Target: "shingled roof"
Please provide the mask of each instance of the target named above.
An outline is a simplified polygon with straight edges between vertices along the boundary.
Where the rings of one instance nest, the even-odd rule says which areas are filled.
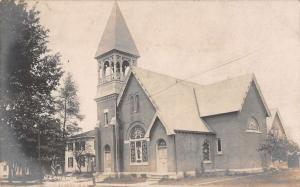
[[[175,131],[192,131],[208,133],[214,133],[212,131],[202,118],[204,117],[221,114],[232,112],[236,112],[241,110],[252,82],[254,83],[259,93],[268,115],[270,114],[267,106],[260,91],[254,75],[250,74],[245,75],[207,85],[202,85],[192,82],[181,80],[176,78],[135,67],[133,67],[130,76],[134,76],[136,78],[156,109],[157,115],[165,126],[169,134],[175,133]],[[124,92],[127,86],[125,86],[118,99],[118,103],[120,103]],[[129,79],[128,75],[127,82]]]
[[[116,50],[124,52],[138,57],[139,55],[137,48],[128,28],[125,20],[123,16],[117,3],[115,3],[112,10],[101,39],[96,52],[95,57],[96,58],[112,50]]]
[[[199,108],[201,116],[202,117],[220,114],[238,111],[240,111],[242,107],[245,98],[248,90],[252,81],[254,77],[250,73],[242,76],[236,77],[215,83],[203,86],[197,89],[197,97],[199,104]]]
[[[96,130],[92,130],[88,131],[78,134],[71,136],[68,138],[71,139],[84,138],[88,138],[86,137],[90,138],[91,137],[92,138],[96,136]]]

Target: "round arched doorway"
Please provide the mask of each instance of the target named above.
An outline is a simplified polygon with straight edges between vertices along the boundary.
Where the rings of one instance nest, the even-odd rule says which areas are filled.
[[[163,139],[159,139],[157,142],[157,172],[162,173],[166,173],[168,170],[168,159],[167,148],[167,144],[165,140]]]
[[[111,150],[109,145],[105,145],[104,150],[104,172],[108,172],[108,173],[112,171],[111,168],[112,166],[111,157],[112,159],[111,154]]]

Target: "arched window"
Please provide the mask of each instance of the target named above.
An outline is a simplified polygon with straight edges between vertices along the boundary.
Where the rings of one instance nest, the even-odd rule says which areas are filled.
[[[144,137],[145,135],[145,131],[140,125],[136,125],[131,129],[129,137],[130,139],[130,162],[133,164],[140,164],[148,162],[147,147],[147,143]]]
[[[133,127],[130,132],[130,139],[134,140],[135,139],[139,139],[144,138],[145,132],[145,130],[139,125],[137,125]]]
[[[166,148],[167,146],[166,141],[163,139],[161,139],[159,140],[157,146],[158,144],[158,149]]]
[[[110,75],[110,73],[109,62],[107,61],[105,61],[104,66],[104,76],[106,76]]]
[[[208,141],[206,139],[203,144],[203,161],[209,161],[210,159],[210,146]]]
[[[134,109],[135,111],[134,107],[135,108],[134,104],[135,106],[134,101],[134,96],[130,96],[130,113],[134,113]]]
[[[116,64],[116,69],[115,76],[116,74],[116,79],[120,79],[120,71],[121,67],[120,69],[120,64],[118,61]]]
[[[249,119],[248,126],[247,130],[251,131],[255,131],[259,132],[260,130],[258,122],[258,121],[253,117]]]
[[[129,67],[129,62],[127,61],[123,61],[122,66],[122,71],[126,76],[127,74],[126,73],[126,69],[130,68]],[[127,69],[127,71],[128,71],[128,70]]]
[[[110,152],[110,146],[109,145],[105,145],[104,150],[104,152]]]
[[[130,111],[131,113],[135,113],[139,112],[140,106],[139,99],[139,95],[135,94],[136,95],[131,95],[130,98]]]
[[[139,95],[135,95],[135,107],[134,111],[137,112],[139,112]]]
[[[128,65],[125,69],[125,77],[127,75],[130,69],[130,67]]]

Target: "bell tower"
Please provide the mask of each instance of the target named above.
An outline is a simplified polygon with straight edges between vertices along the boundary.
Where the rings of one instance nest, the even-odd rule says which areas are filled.
[[[134,42],[123,16],[117,3],[115,3],[113,7],[97,50],[95,56],[98,63],[98,81],[96,98],[95,99],[97,103],[98,111],[98,123],[103,124],[112,119],[106,119],[106,121],[101,120],[102,115],[100,113],[102,113],[104,109],[100,104],[102,100],[111,100],[111,99],[115,102],[116,98],[119,93],[121,89],[127,74],[132,66],[137,66],[137,58],[139,57],[139,53]],[[109,115],[108,117],[113,117]]]
[[[114,172],[119,171],[117,157],[117,141],[118,143],[117,129],[116,106],[117,98],[125,82],[126,76],[132,67],[137,65],[137,58],[139,57],[139,53],[134,42],[123,16],[117,3],[115,3],[113,7],[95,55],[98,65],[97,71],[98,73],[98,80],[97,91],[95,100],[97,104],[97,116],[98,124],[97,122],[96,151],[96,166],[98,172]]]

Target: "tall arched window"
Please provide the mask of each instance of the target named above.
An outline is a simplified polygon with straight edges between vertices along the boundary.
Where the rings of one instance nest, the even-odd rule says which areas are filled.
[[[134,104],[135,106],[134,101],[134,96],[132,96],[134,95],[130,96],[130,113],[134,113],[135,108],[134,110],[135,107]]]
[[[110,75],[111,73],[110,67],[109,66],[109,62],[107,61],[105,61],[104,66],[104,75],[105,77]]]
[[[139,95],[135,95],[135,107],[134,111],[137,112],[139,112]]]
[[[135,94],[136,95],[131,95],[130,98],[130,111],[131,113],[135,113],[139,112],[140,106],[139,99],[139,95]]]
[[[259,132],[260,130],[258,122],[253,116],[252,118],[250,118],[248,122],[248,126],[247,130],[250,131],[254,131]]]
[[[122,68],[122,72],[125,74],[123,75],[127,75],[129,68],[129,62],[127,61],[123,61]]]
[[[130,162],[133,164],[140,164],[148,162],[147,147],[147,143],[144,137],[145,135],[145,130],[139,125],[137,125],[133,127],[130,132]]]
[[[209,161],[210,159],[210,146],[208,140],[205,140],[203,144],[203,160],[205,161]]]
[[[120,77],[120,71],[121,67],[120,69],[120,64],[118,61],[116,64],[116,70],[115,75],[117,80],[118,79],[119,81]]]

